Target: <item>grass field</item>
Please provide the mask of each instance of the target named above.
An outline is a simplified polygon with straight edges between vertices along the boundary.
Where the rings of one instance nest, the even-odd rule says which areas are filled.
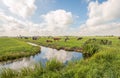
[[[40,50],[40,48],[39,47],[35,47],[30,45],[25,42],[17,40],[18,39],[10,38],[0,38],[0,61],[12,60],[15,59],[28,56],[33,55],[39,52]]]
[[[66,48],[78,47],[82,47],[80,46],[89,38],[85,37],[84,39],[77,41],[77,37],[68,37],[71,39],[66,42],[64,41],[65,37],[58,37],[62,39],[58,41],[53,41],[53,39],[51,38],[46,37],[42,37],[37,40],[32,40],[31,38],[26,40],[26,39],[23,40],[33,42],[37,44],[39,44],[45,46],[56,48],[58,48],[58,49],[63,47]],[[52,40],[53,42],[52,43],[48,42],[45,41],[47,40]]]
[[[34,69],[32,68],[23,68],[22,70],[18,71],[13,70],[9,69],[6,69],[2,71],[4,72],[0,75],[1,77],[2,78],[120,78],[120,43],[120,39],[117,38],[119,37],[83,37],[83,39],[78,41],[76,37],[71,37],[69,38],[71,39],[66,42],[64,42],[64,37],[60,37],[62,38],[62,40],[50,43],[48,43],[45,41],[49,38],[45,37],[42,37],[37,40],[27,39],[17,39],[19,40],[32,42],[46,46],[56,48],[60,47],[68,48],[70,49],[74,47],[83,48],[83,51],[87,52],[92,54],[92,56],[86,59],[81,60],[74,62],[67,63],[69,64],[65,66],[65,65],[59,62],[54,59],[51,61],[47,62],[46,66],[44,67],[43,67],[40,65],[35,65]],[[101,40],[105,40],[112,41],[112,43],[108,45],[108,44],[103,45],[103,44],[100,43]],[[83,44],[90,39],[93,39],[91,38],[96,38],[96,40],[94,42],[93,40],[84,45]],[[97,45],[97,49],[96,47]]]
[[[58,41],[55,41],[51,38],[46,37],[42,37],[37,40],[32,40],[31,38],[27,39],[20,39],[20,40],[32,42],[37,44],[49,47],[58,49],[62,49],[66,50],[75,51],[81,52],[81,47],[82,49],[83,45],[87,40],[95,38],[97,41],[104,40],[112,41],[112,45],[99,45],[102,47],[113,47],[118,49],[120,45],[120,39],[117,38],[119,37],[96,37],[94,36],[82,37],[84,39],[78,40],[76,39],[79,37],[75,37],[71,36],[73,37],[68,37],[71,39],[66,42],[65,43],[65,39],[64,41],[65,37],[58,37],[62,39]],[[54,42],[46,42],[46,40],[51,40]]]

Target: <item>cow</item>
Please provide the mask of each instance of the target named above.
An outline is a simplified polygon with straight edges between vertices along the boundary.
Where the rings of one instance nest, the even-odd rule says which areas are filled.
[[[25,37],[20,35],[19,34],[18,38],[23,39]]]
[[[117,38],[120,39],[120,37]]]
[[[58,41],[62,38],[53,38],[54,41]]]
[[[96,41],[96,38],[91,39],[95,41]]]
[[[80,37],[78,38],[76,39],[79,40],[83,39],[84,38]]]
[[[46,42],[51,42],[52,43],[54,41],[50,40],[46,40]]]
[[[65,38],[65,42],[67,42],[67,40],[71,40],[69,39],[71,38],[67,37]]]
[[[37,40],[39,38],[37,36],[33,36],[32,39],[33,40]]]
[[[24,39],[28,39],[28,37],[24,37]]]

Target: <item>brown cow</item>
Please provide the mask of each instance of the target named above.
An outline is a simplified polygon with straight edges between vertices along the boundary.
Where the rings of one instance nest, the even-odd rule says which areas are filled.
[[[46,42],[54,42],[51,40],[46,40]]]
[[[54,38],[53,37],[54,41],[58,41],[62,38]]]
[[[71,39],[68,37],[67,37],[63,40],[66,42]]]
[[[79,40],[83,39],[84,38],[80,37],[78,38],[76,39]]]
[[[120,37],[117,38],[120,39]]]
[[[32,40],[36,40],[40,37],[37,36],[34,36],[33,35]]]

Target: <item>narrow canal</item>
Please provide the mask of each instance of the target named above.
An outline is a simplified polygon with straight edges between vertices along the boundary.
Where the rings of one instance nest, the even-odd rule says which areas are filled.
[[[69,61],[73,61],[78,60],[82,58],[83,58],[83,57],[82,53],[78,52],[71,51],[71,52],[63,50],[58,50],[46,47],[40,46],[41,48],[41,52],[33,56],[22,58],[21,59],[9,62],[5,62],[0,64],[0,68],[5,68],[16,69],[20,69],[24,67],[28,67],[38,63],[40,63],[44,65],[45,65],[46,62],[52,59],[55,59],[59,61],[65,63],[63,64],[67,64]],[[36,46],[37,46],[37,45],[30,43],[29,44]]]

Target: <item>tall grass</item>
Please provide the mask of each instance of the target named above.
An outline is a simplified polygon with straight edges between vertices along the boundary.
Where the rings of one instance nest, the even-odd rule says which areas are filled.
[[[64,67],[63,63],[60,62],[55,59],[51,60],[50,61],[46,63],[46,69],[52,71],[57,71]]]
[[[86,60],[80,61],[77,63],[73,65],[69,65],[65,68],[64,73],[64,75],[60,78],[64,77],[62,78],[120,78],[120,50],[113,49],[109,48],[102,50],[99,52],[95,54],[90,58]]]
[[[83,54],[85,54],[89,56],[91,56],[97,52],[98,52],[98,51],[100,48],[100,46],[96,44],[87,44],[83,45]]]
[[[0,74],[0,78],[9,78],[7,77],[12,78],[28,78],[26,77],[31,78],[35,78],[42,77],[42,78],[46,77],[44,78],[48,77],[46,78],[51,77],[52,74],[53,76],[58,72],[64,67],[64,64],[54,59],[52,60],[51,60],[47,62],[45,67],[40,64],[37,64],[33,67],[24,68],[18,71],[18,70],[7,69],[3,69],[2,73]]]

